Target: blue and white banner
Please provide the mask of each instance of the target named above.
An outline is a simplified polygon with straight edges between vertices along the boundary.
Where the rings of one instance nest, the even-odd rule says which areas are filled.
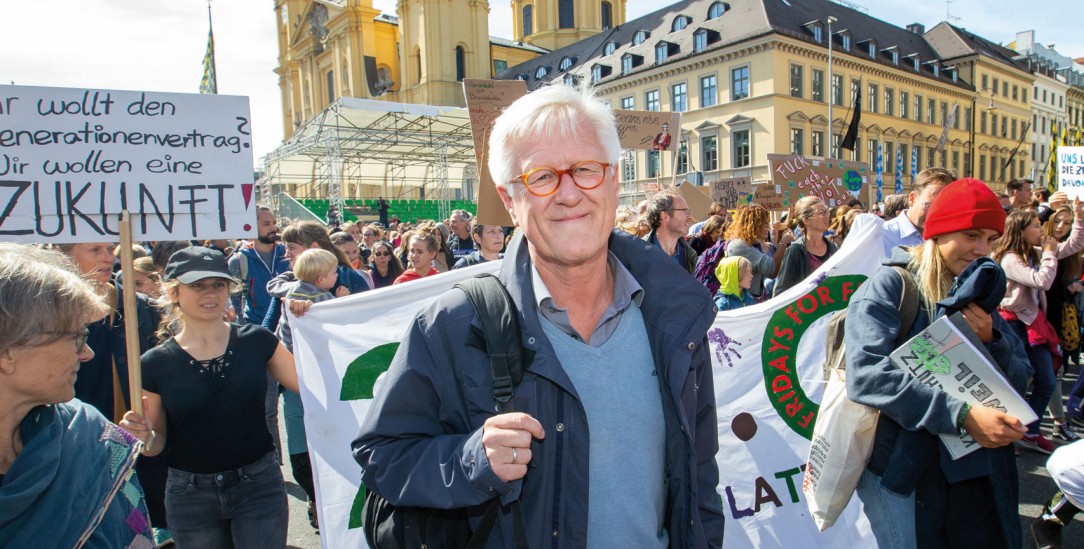
[[[903,191],[903,169],[902,146],[896,143],[896,161],[895,184],[895,194],[901,194]]]
[[[804,282],[762,304],[719,314],[707,336],[711,346],[718,413],[720,492],[726,517],[725,548],[877,547],[858,499],[854,497],[835,526],[819,533],[809,514],[802,489],[803,473],[823,389],[824,329],[830,314],[845,307],[853,293],[878,266],[881,256],[861,251],[881,248],[881,221],[872,215],[859,215],[842,248]],[[310,452],[314,467],[321,522],[321,538],[324,548],[364,547],[360,512],[364,494],[360,484],[360,468],[354,460],[350,448],[375,390],[379,391],[378,377],[387,367],[414,314],[457,282],[482,271],[497,272],[500,262],[491,262],[469,269],[453,271],[401,285],[317,304],[301,319],[291,317]]]

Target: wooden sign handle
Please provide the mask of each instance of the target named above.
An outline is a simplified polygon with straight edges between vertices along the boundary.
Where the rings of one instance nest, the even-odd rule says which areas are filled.
[[[136,290],[134,272],[133,245],[130,214],[127,209],[121,213],[120,230],[120,257],[122,273],[123,299],[123,312],[128,370],[128,377],[130,396],[130,409],[139,415],[143,415],[141,369]]]

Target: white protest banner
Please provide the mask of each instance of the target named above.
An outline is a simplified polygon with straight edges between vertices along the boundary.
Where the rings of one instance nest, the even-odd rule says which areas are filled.
[[[1069,199],[1078,198],[1084,199],[1084,147],[1078,146],[1071,147],[1067,146],[1059,146],[1056,151],[1057,161],[1057,170],[1058,190],[1066,193]]]
[[[308,445],[313,466],[321,526],[320,535],[323,548],[366,547],[361,527],[361,512],[364,496],[360,480],[360,467],[352,456],[351,443],[358,434],[361,421],[369,407],[377,377],[387,369],[398,346],[415,314],[455,284],[484,272],[497,273],[502,262],[498,260],[410,282],[314,305],[302,319],[289,318],[293,332],[295,357],[299,371]]]
[[[0,240],[59,243],[117,241],[119,214],[126,209],[132,213],[134,240],[196,240],[256,236],[249,109],[248,98],[233,96],[0,85]]]
[[[873,215],[859,215],[842,248],[806,280],[773,299],[757,305],[719,313],[707,336],[714,355],[714,381],[718,409],[720,482],[726,525],[723,547],[787,548],[798,547],[877,547],[861,508],[861,502],[854,496],[833,527],[819,533],[809,513],[802,490],[803,472],[825,382],[822,371],[826,323],[833,312],[843,309],[858,287],[879,267],[881,256],[863,252],[881,246],[882,222]]]
[[[806,281],[767,303],[719,314],[708,335],[712,351],[719,426],[720,493],[726,519],[725,548],[876,547],[856,497],[834,526],[821,534],[814,525],[801,492],[802,471],[809,449],[809,439],[824,383],[822,377],[824,326],[831,312],[842,309],[855,290],[879,266],[880,254],[861,253],[866,249],[881,249],[881,223],[872,215],[859,216],[844,246]],[[456,282],[480,272],[497,272],[500,262],[489,262],[470,269],[458,270],[399,286],[317,304],[301,319],[290,318],[305,410],[306,431],[315,472],[323,547],[362,547],[360,469],[352,457],[350,443],[356,436],[381,372],[385,371],[413,316]]]

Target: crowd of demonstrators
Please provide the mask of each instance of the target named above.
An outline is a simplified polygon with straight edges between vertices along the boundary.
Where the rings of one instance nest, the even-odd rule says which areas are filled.
[[[1053,420],[1053,437],[1061,441],[1072,442],[1082,438],[1069,420],[1063,401],[1062,383],[1064,374],[1070,363],[1080,364],[1081,338],[1081,312],[1084,307],[1084,269],[1079,252],[1058,259],[1055,280],[1046,294],[1046,316],[1058,336],[1060,351],[1059,366],[1056,370],[1054,390],[1050,402],[1049,410]],[[1057,205],[1044,225],[1043,233],[1062,242],[1069,240],[1076,217],[1073,209],[1059,201],[1065,193],[1054,193],[1050,200],[1051,205],[1055,204],[1055,197],[1060,194]],[[1084,387],[1084,383],[1078,379],[1077,389]]]
[[[460,258],[475,251],[476,247],[476,242],[471,232],[470,228],[472,217],[470,213],[460,209],[452,211],[448,220],[447,224],[450,234],[446,237],[448,249],[456,259]],[[454,261],[449,265],[455,265]]]
[[[410,235],[408,249],[408,266],[401,275],[394,280],[393,284],[401,284],[434,275],[440,273],[434,265],[439,250],[438,237],[439,233],[436,234],[419,229]]]
[[[1028,403],[1041,421],[1033,422],[1021,443],[1048,454],[1054,450],[1053,443],[1040,432],[1040,424],[1055,390],[1055,357],[1060,358],[1057,331],[1047,319],[1047,293],[1056,282],[1059,260],[1079,253],[1084,247],[1084,204],[1074,200],[1072,212],[1074,219],[1069,235],[1062,241],[1044,232],[1037,215],[1033,210],[1013,211],[1007,218],[1004,235],[995,248],[992,257],[999,262],[1008,280],[1006,295],[1000,306],[1000,312],[1023,343],[1034,371],[1033,388]]]
[[[486,506],[495,498],[520,501],[523,513],[498,512],[487,546],[510,547],[516,530],[533,546],[553,545],[555,538],[572,547],[720,547],[724,518],[718,487],[718,425],[706,332],[715,314],[709,295],[685,271],[646,242],[613,231],[618,200],[620,147],[612,110],[589,94],[563,86],[548,86],[515,100],[496,120],[489,138],[489,167],[500,196],[520,231],[511,241],[499,276],[517,307],[524,349],[534,356],[511,400],[516,412],[493,414],[492,374],[487,353],[470,344],[476,314],[461,291],[448,291],[419,313],[402,342],[352,446],[366,487],[396,505],[466,509],[476,529]]]
[[[747,204],[737,209],[732,222],[726,233],[726,257],[737,256],[746,258],[752,265],[753,281],[748,291],[758,302],[770,296],[770,292],[765,292],[765,281],[776,276],[783,257],[794,238],[792,231],[783,231],[774,244],[768,240],[771,220],[768,211],[758,204]]]
[[[693,220],[688,204],[682,196],[672,191],[663,191],[653,195],[648,201],[644,216],[650,230],[642,239],[658,248],[690,274],[694,273],[698,256],[685,237]]]
[[[76,398],[75,382],[90,374],[88,364],[96,352],[87,345],[90,329],[115,312],[96,282],[88,283],[83,270],[58,252],[0,242],[0,498],[0,547],[70,547],[107,548],[153,545],[147,512],[137,478],[131,475],[140,447],[138,441],[112,424],[113,406],[107,400],[106,413]]]
[[[773,295],[778,295],[803,281],[833,255],[837,249],[837,245],[825,239],[824,234],[828,229],[828,209],[822,198],[810,195],[802,198],[796,202],[789,215],[788,228],[792,230],[797,229],[800,236],[786,248],[773,288]]]
[[[377,289],[389,286],[403,273],[404,269],[395,252],[394,246],[386,240],[381,240],[373,244],[368,271],[369,275],[373,282],[373,288]]]
[[[129,364],[127,352],[126,316],[121,311],[125,288],[112,276],[116,258],[113,254],[113,245],[106,243],[76,243],[56,246],[60,251],[71,259],[78,271],[91,285],[109,307],[109,313],[88,327],[86,344],[93,353],[85,362],[75,382],[75,397],[94,408],[111,421],[118,422],[129,408],[132,390],[129,386],[129,368],[139,366]],[[135,466],[147,496],[146,501],[152,523],[160,540],[168,540],[168,522],[163,505],[165,482],[165,463],[163,459],[140,459]],[[154,307],[146,296],[137,294],[135,322],[137,323],[138,347],[141,354],[156,345],[154,333],[161,316],[158,308]],[[182,246],[169,242],[159,242],[158,246],[166,248]]]
[[[271,332],[255,324],[240,325],[224,321],[231,289],[240,284],[231,274],[223,254],[203,247],[192,247],[174,253],[167,266],[165,294],[173,306],[161,329],[164,342],[143,355],[143,416],[130,410],[119,424],[143,442],[145,455],[155,456],[169,446],[165,505],[171,532],[179,547],[284,547],[288,515],[285,487],[265,420],[265,397],[268,373],[290,390],[297,391],[297,376],[292,356]]]
[[[888,263],[873,274],[850,299],[845,330],[847,388],[849,399],[880,410],[872,455],[856,489],[880,548],[929,547],[1019,547],[1022,539],[1018,515],[1018,480],[1012,442],[1021,438],[1026,430],[1019,420],[990,407],[972,407],[892,365],[887,356],[903,341],[913,336],[941,315],[960,310],[1014,389],[1023,394],[1031,369],[1020,341],[995,310],[1001,297],[996,281],[1005,275],[988,257],[994,242],[1005,229],[1005,215],[994,193],[979,180],[963,179],[947,185],[926,213],[922,243],[908,248],[896,247]],[[967,431],[983,448],[954,461],[938,441],[938,434],[959,434]],[[919,296],[918,313],[909,331],[901,335],[901,292],[906,276],[911,277]]]
[[[723,235],[727,225],[727,219],[725,215],[714,214],[709,216],[705,222],[696,225],[700,225],[699,229],[695,229],[695,226],[689,229],[695,233],[688,238],[689,244],[698,257],[715,244]],[[713,206],[719,203],[713,202]]]
[[[470,234],[477,249],[460,257],[453,266],[453,269],[463,268],[494,260],[503,258],[502,251],[505,245],[504,228],[499,225],[483,225],[473,218],[470,222]]]
[[[271,297],[267,290],[267,284],[274,278],[289,270],[285,247],[280,241],[278,225],[274,212],[268,207],[262,206],[257,209],[257,238],[238,249],[229,259],[229,264],[231,275],[241,281],[242,291],[233,296],[232,301],[240,323],[262,324],[271,304]]]

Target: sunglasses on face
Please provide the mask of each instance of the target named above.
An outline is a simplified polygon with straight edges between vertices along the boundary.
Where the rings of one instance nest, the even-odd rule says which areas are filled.
[[[378,251],[373,253],[373,255],[379,257],[390,256],[391,254],[390,252],[382,251]]]

